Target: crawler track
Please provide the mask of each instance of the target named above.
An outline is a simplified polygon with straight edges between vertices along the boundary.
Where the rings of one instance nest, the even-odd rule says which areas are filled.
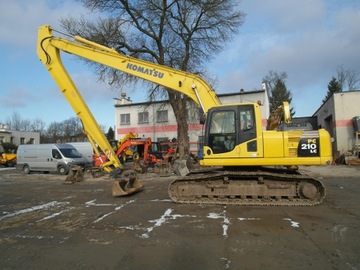
[[[243,205],[274,206],[312,206],[320,204],[325,197],[325,188],[321,182],[307,176],[292,172],[268,170],[263,170],[259,171],[219,171],[191,174],[183,178],[175,180],[170,184],[168,192],[171,199],[177,203],[204,204]]]

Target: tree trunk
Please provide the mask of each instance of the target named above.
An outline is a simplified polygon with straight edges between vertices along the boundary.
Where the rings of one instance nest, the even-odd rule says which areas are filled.
[[[186,111],[186,106],[188,98],[181,94],[168,89],[169,97],[169,101],[172,107],[177,123],[177,133],[178,151],[180,159],[186,159],[189,154],[189,144],[188,129],[188,125]]]
[[[177,133],[178,137],[178,148],[179,158],[181,159],[185,159],[188,157],[189,153],[189,145],[188,128],[188,124],[186,120],[187,119],[183,120],[187,117],[182,117],[182,119],[177,119],[178,127]]]

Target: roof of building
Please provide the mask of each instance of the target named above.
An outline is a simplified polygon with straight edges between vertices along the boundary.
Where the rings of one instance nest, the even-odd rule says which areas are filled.
[[[332,100],[333,96],[346,94],[353,93],[351,94],[357,93],[359,96],[360,99],[360,90],[354,90],[352,91],[345,91],[333,93],[327,100],[320,105],[318,109],[314,112],[312,116],[316,116],[316,115],[322,108],[322,107]]]
[[[163,100],[152,101],[138,102],[133,102],[128,98],[123,97],[129,102],[127,103],[121,104],[117,104],[113,105],[116,107],[127,106],[133,106],[146,105],[160,103],[167,103],[168,101],[167,99]],[[220,93],[216,95],[220,98],[223,97],[233,96],[237,96],[241,94],[244,95],[260,93],[266,91],[262,89],[261,90],[243,91],[243,89],[239,90],[241,91],[236,92],[224,93]],[[121,98],[113,98],[116,100],[120,101],[123,99]]]

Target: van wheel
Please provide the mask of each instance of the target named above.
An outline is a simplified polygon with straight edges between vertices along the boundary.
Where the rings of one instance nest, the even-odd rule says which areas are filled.
[[[65,166],[61,165],[60,165],[57,170],[59,174],[64,175],[65,175],[69,172],[68,171]]]
[[[28,165],[24,165],[23,168],[24,175],[25,174],[29,174],[30,173],[30,169]]]

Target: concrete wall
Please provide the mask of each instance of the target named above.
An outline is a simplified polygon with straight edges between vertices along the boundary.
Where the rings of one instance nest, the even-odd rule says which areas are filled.
[[[354,148],[355,142],[355,131],[353,125],[352,119],[356,116],[360,116],[360,91],[354,92],[337,93],[334,95],[335,117],[335,124],[334,124],[336,132],[337,150],[341,153]]]
[[[317,117],[319,125],[329,131],[334,141],[333,144],[333,148],[334,156],[336,156],[354,148],[356,139],[355,138],[355,132],[353,126],[352,119],[356,116],[360,116],[360,91],[354,91],[352,92],[346,92],[336,93],[326,102],[322,105],[314,115]]]
[[[17,145],[29,143],[36,144],[40,143],[40,133],[38,132],[27,132],[11,130],[0,129],[0,140],[1,142],[5,142],[12,143]]]

